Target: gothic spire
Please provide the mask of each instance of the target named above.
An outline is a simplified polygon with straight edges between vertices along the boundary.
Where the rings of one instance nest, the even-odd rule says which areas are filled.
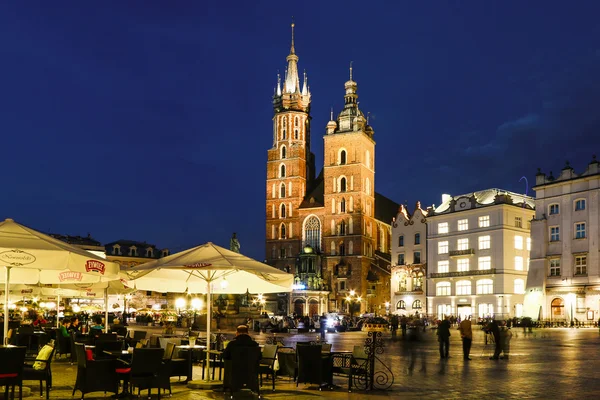
[[[294,42],[294,30],[295,24],[293,21],[291,25],[292,32],[292,36],[290,53],[287,57],[286,60],[288,63],[286,81],[285,79],[284,92],[287,93],[293,93],[300,92],[300,88],[297,65],[298,57],[295,53]]]

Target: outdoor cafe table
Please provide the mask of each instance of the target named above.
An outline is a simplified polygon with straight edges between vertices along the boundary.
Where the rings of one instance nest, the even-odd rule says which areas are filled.
[[[185,382],[186,383],[193,379],[193,371],[192,356],[193,350],[199,350],[206,349],[206,346],[202,345],[197,345],[193,346],[187,345],[179,345],[181,346],[176,346],[177,349],[182,350],[186,350],[187,352],[187,364],[188,366],[187,371],[187,376]]]

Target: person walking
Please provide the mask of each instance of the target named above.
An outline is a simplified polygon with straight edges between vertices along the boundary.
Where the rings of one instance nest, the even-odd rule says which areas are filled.
[[[500,336],[500,329],[498,323],[495,319],[493,319],[488,326],[488,327],[487,331],[493,335],[494,339],[495,347],[494,354],[490,359],[494,360],[498,360],[500,354],[502,350],[502,342]]]
[[[472,331],[471,316],[463,320],[459,325],[459,329],[462,340],[463,346],[463,356],[464,360],[471,360],[470,356],[470,352],[472,341]]]
[[[325,340],[325,338],[327,330],[327,317],[324,312],[322,314],[319,318],[319,319],[320,334],[321,340]]]
[[[512,332],[509,326],[502,326],[500,333],[500,336],[502,344],[502,350],[503,356],[499,357],[502,359],[508,360],[509,359],[510,347],[510,342],[512,338]]]
[[[438,337],[439,345],[440,358],[445,359],[449,358],[449,347],[450,327],[450,322],[448,317],[446,316],[443,321],[442,320],[438,326],[437,333]]]

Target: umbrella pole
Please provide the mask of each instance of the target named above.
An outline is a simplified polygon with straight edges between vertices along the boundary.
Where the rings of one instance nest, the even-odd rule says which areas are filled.
[[[3,328],[4,336],[3,335],[4,340],[4,344],[8,344],[8,338],[7,336],[8,332],[9,314],[8,309],[9,293],[9,289],[10,271],[11,267],[6,266],[5,285],[5,289],[4,312],[4,324]]]
[[[57,328],[60,328],[59,316],[60,302],[60,285],[58,285],[57,298],[56,318],[57,324]]]
[[[206,369],[205,374],[206,372],[206,381],[210,381],[211,379],[209,366],[210,358],[210,334],[211,312],[211,281],[210,277],[207,281],[207,326],[206,330],[207,334],[207,339],[206,344],[207,342],[206,353],[206,361],[205,365]]]
[[[105,312],[105,333],[108,333],[108,324],[109,320],[108,313],[109,315],[108,302],[108,287],[106,287],[104,291]]]

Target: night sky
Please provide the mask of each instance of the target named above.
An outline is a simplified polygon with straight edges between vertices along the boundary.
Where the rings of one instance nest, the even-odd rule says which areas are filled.
[[[283,73],[289,51],[291,15],[295,17],[299,69],[307,72],[312,93],[312,135],[318,170],[322,168],[323,136],[331,107],[340,112],[349,63],[353,60],[361,110],[370,113],[376,141],[376,190],[412,210],[417,199],[425,205],[440,204],[442,193],[457,194],[495,187],[524,193],[526,185],[518,180],[526,175],[532,188],[538,167],[557,176],[568,159],[579,173],[600,149],[600,5],[596,2],[511,1],[507,2],[352,2],[159,1],[49,2],[19,1],[0,4],[0,94],[2,195],[0,199],[0,218],[10,218],[44,232],[91,236],[104,243],[120,239],[145,241],[176,251],[209,241],[228,247],[231,233],[237,231],[243,253],[259,259],[264,258],[266,156],[272,141],[272,96],[278,70]]]

